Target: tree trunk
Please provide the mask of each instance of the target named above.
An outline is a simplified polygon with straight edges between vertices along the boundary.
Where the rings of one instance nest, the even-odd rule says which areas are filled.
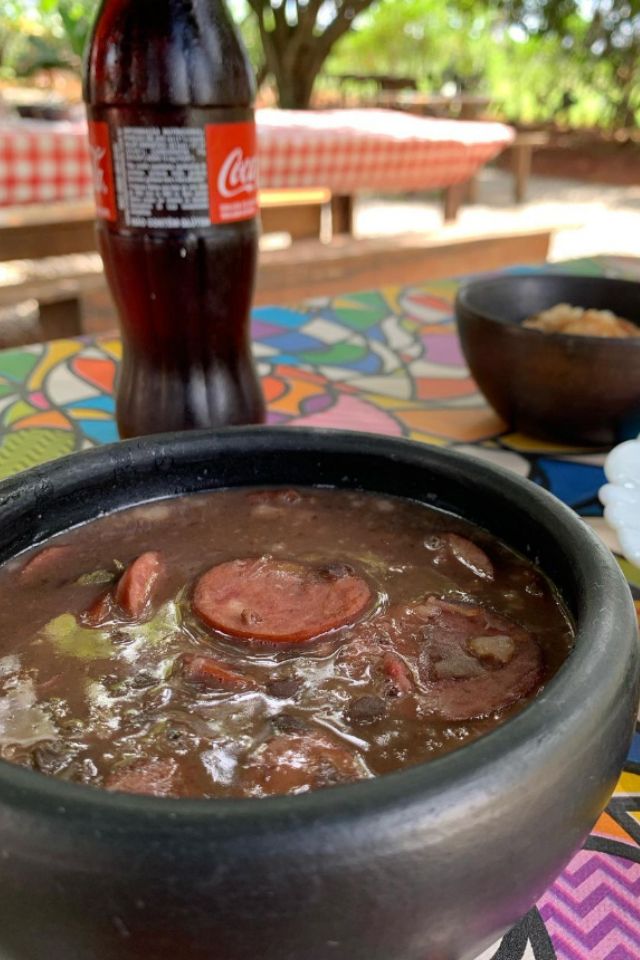
[[[615,103],[613,114],[613,125],[617,128],[630,128],[636,126],[638,71],[637,66],[639,52],[635,46],[626,51],[626,55],[615,72],[618,96]]]
[[[273,4],[271,0],[247,0],[257,18],[264,52],[266,69],[274,78],[278,92],[279,106],[286,109],[309,109],[314,84],[333,46],[351,27],[356,16],[370,6],[376,0],[349,0],[349,4],[336,3],[335,17],[319,35],[316,31],[317,20],[324,0],[307,0],[305,4],[295,0],[298,21],[293,25],[288,22],[284,2]]]
[[[320,69],[313,70],[310,65],[302,69],[296,64],[296,68],[287,70],[279,63],[274,72],[274,77],[278,92],[278,102],[280,107],[284,109],[309,109],[313,87]]]

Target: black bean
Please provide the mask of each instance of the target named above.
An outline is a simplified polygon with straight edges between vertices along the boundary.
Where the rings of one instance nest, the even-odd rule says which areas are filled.
[[[371,695],[366,695],[355,699],[350,702],[345,711],[345,717],[350,723],[358,725],[364,725],[378,721],[385,715],[386,707],[384,700],[380,697]]]
[[[135,636],[132,632],[128,632],[121,630],[112,631],[110,638],[112,643],[116,646],[124,646],[133,643]]]
[[[276,732],[286,734],[295,734],[307,732],[309,729],[309,724],[303,719],[291,714],[283,713],[271,718],[271,724]]]
[[[131,680],[131,686],[133,689],[142,690],[153,686],[158,683],[158,679],[150,673],[143,671],[139,671]]]
[[[299,690],[302,684],[302,679],[294,677],[287,677],[283,678],[275,678],[268,681],[265,687],[269,696],[280,699],[289,699],[295,697]]]
[[[33,768],[44,774],[55,775],[59,773],[67,765],[74,755],[74,750],[67,743],[55,741],[45,745],[39,746],[32,751],[32,762]]]
[[[348,564],[339,562],[333,562],[323,566],[318,569],[318,576],[322,579],[332,582],[354,574],[354,568]]]

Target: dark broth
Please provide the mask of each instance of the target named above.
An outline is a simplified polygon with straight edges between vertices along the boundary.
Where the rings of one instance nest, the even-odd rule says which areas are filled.
[[[382,774],[441,755],[493,729],[534,697],[567,657],[574,639],[569,618],[553,586],[536,568],[485,532],[457,518],[413,502],[357,492],[315,489],[295,491],[228,490],[162,501],[129,509],[78,528],[41,547],[0,568],[0,756],[57,777],[124,791],[176,796],[227,797],[293,793]],[[296,642],[250,639],[280,629],[268,607],[293,609],[291,630],[307,619],[324,625],[322,635]],[[149,582],[125,583],[123,571],[140,556],[152,556],[145,569],[155,571]],[[242,625],[222,632],[206,618]],[[344,609],[348,623],[335,625],[335,609]],[[128,577],[143,573],[144,559]]]

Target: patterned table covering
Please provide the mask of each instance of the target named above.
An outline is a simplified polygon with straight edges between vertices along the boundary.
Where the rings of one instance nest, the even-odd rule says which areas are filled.
[[[272,423],[367,430],[455,448],[497,462],[543,486],[565,501],[614,546],[602,519],[596,492],[603,481],[603,453],[545,444],[509,430],[483,402],[464,364],[452,319],[452,303],[458,281],[444,280],[407,288],[394,287],[310,302],[298,310],[267,306],[254,311],[253,337]],[[638,960],[640,956],[640,735],[638,731],[615,795],[584,847],[530,913],[497,945],[483,954],[481,960]],[[117,439],[113,416],[113,387],[120,350],[119,340],[86,338],[60,341],[0,352],[0,477],[67,453]],[[640,278],[640,260],[601,258],[547,268],[594,275],[607,274]],[[640,601],[640,570],[620,561],[636,597]]]
[[[358,190],[376,189],[390,191],[439,189],[467,180],[512,141],[515,132],[504,124],[421,118],[384,110],[289,111],[263,110],[257,112],[261,172],[259,181],[264,188],[326,187],[338,194],[350,194]],[[86,123],[52,122],[23,120],[0,125],[0,207],[52,201],[67,201],[87,198],[91,193],[92,181]]]
[[[0,123],[0,207],[48,202],[61,202],[90,198],[93,188],[93,178],[90,164],[86,122],[25,120]]]
[[[513,140],[514,130],[504,124],[415,117],[398,111],[375,109],[320,111],[296,111],[262,110],[257,113],[260,156],[260,184],[266,188],[286,188],[323,185],[336,194],[349,194],[364,190],[400,191],[440,189],[469,179]]]

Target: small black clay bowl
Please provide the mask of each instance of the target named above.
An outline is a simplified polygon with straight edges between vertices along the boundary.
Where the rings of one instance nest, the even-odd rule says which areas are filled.
[[[635,617],[629,590],[612,556],[564,505],[534,485],[477,460],[396,439],[328,431],[256,428],[226,432],[186,434],[132,441],[67,458],[0,484],[0,562],[15,556],[32,544],[108,511],[159,498],[220,487],[277,484],[355,488],[406,497],[455,512],[480,525],[540,565],[558,586],[576,622],[576,649],[534,702],[492,733],[440,759],[372,780],[291,797],[227,800],[177,800],[116,794],[62,781],[0,761],[0,953],[15,960],[214,960],[470,960],[526,912],[582,843],[611,794],[630,741],[637,706],[639,662]]]
[[[532,436],[578,444],[609,445],[640,433],[640,338],[616,339],[545,333],[521,326],[524,320],[559,303],[610,311],[640,325],[640,283],[606,278],[545,274],[541,275],[506,275],[470,283],[459,290],[455,306],[463,352],[472,374],[489,403],[513,427]]]

